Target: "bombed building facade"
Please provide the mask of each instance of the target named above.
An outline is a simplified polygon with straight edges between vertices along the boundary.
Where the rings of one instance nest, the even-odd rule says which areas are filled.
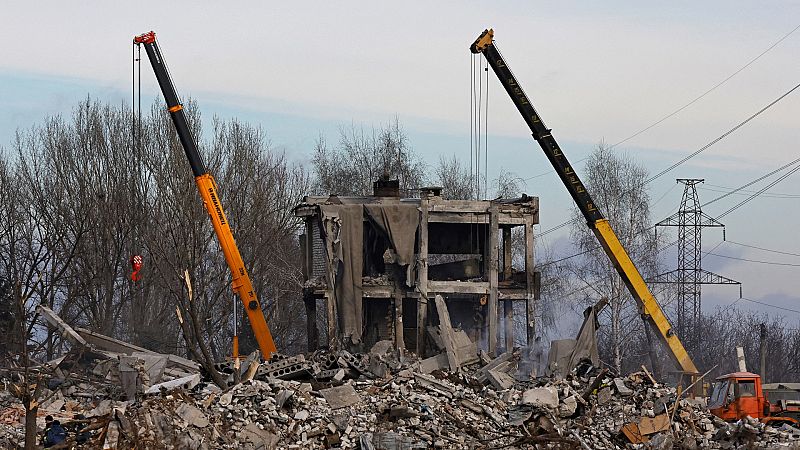
[[[462,331],[463,344],[473,343],[490,354],[498,354],[513,347],[516,335],[517,347],[534,339],[538,277],[534,269],[534,225],[538,223],[538,198],[524,195],[517,199],[473,200],[445,200],[441,188],[422,188],[420,198],[400,198],[397,181],[376,181],[373,197],[307,196],[294,213],[305,220],[305,231],[301,238],[302,266],[305,282],[304,297],[306,305],[309,349],[343,346],[356,350],[368,349],[378,341],[391,340],[397,348],[425,356],[431,339],[437,339],[438,311],[433,302],[437,294],[445,300],[453,327]]]

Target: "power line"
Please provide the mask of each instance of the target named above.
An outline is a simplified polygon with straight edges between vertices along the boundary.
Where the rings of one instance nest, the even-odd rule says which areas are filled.
[[[739,301],[743,299],[743,297],[739,297],[733,302],[726,306],[722,311],[722,312],[726,312],[727,311],[731,308],[735,306]]]
[[[780,38],[767,48],[733,73],[692,100],[646,127],[625,138],[609,147],[612,149],[628,141],[653,128],[687,108],[721,86],[755,62],[799,29],[800,29],[800,24]],[[549,171],[524,179],[526,181],[544,176],[555,171]],[[589,156],[576,161],[576,164],[588,160]]]
[[[724,242],[726,242],[744,247],[746,247],[760,250],[774,253],[792,256],[796,256],[800,257],[800,254],[796,253],[780,251],[752,245],[736,242],[737,241],[728,240]]]
[[[657,204],[662,200],[677,187],[678,183],[675,183],[654,202],[650,206],[654,206]]]
[[[699,190],[710,192],[721,193],[728,193],[735,188],[706,184],[708,185],[703,187],[698,187]],[[770,192],[772,193],[764,193],[760,196],[767,198],[786,199],[795,199],[800,198],[800,194],[796,194],[780,193]],[[742,189],[737,192],[731,194],[745,195],[754,193],[756,191]],[[715,186],[711,188],[707,187],[708,186]]]
[[[743,126],[748,123],[773,106],[797,89],[800,88],[800,84],[797,84],[786,92],[734,127],[694,152],[688,155],[672,165],[650,178],[647,182],[653,181],[689,160],[736,131]]]
[[[613,148],[634,138],[656,126],[677,114],[701,99],[728,81],[751,65],[783,41],[800,28],[800,24],[783,36],[762,52],[733,73],[692,100],[684,105],[663,117],[652,124],[611,146],[610,148]]]
[[[703,207],[720,200],[733,193],[738,192],[745,188],[750,186],[790,166],[800,162],[800,158],[793,161],[782,166],[774,170],[727,193],[701,205]],[[547,263],[548,264],[556,263],[579,256],[600,248],[598,245],[597,247],[558,259]],[[548,232],[554,231],[571,223],[571,221],[568,221],[546,231]],[[659,252],[663,251],[679,242],[676,240],[660,249]],[[654,228],[654,225],[641,231],[637,236]],[[710,251],[714,250],[725,241],[721,241]],[[667,194],[663,194],[656,202],[660,201]],[[675,184],[667,193],[671,191],[678,184]],[[710,252],[703,252],[704,254],[708,254]],[[539,236],[544,235],[543,231]]]
[[[741,299],[749,302],[766,306],[781,310],[795,313],[800,314],[800,311],[794,309],[782,307],[780,306],[774,305],[756,300],[751,299],[744,297],[741,298]]]
[[[800,162],[800,157],[776,169],[741,186],[725,194],[707,202],[700,206],[704,207],[710,204],[725,198],[728,196],[738,192],[775,174],[787,168]],[[759,192],[754,192],[757,194]]]
[[[645,186],[696,156],[733,133],[770,108],[797,89],[800,88],[800,84],[797,84],[789,90],[735,126],[707,144],[668,167],[645,181]],[[543,231],[538,235],[541,237],[568,225],[572,221],[566,221],[558,225],[549,229]],[[743,204],[750,200],[749,199],[741,203]],[[738,208],[740,204],[733,208]],[[728,210],[725,214],[730,213]],[[721,215],[718,218],[725,216]]]
[[[784,266],[795,267],[800,267],[800,264],[787,263],[783,263],[771,261],[767,261],[757,260],[750,259],[717,254],[709,252],[708,255],[710,255],[722,258],[737,260],[755,263],[770,265]]]
[[[800,170],[800,166],[796,166],[788,172],[766,186],[742,201],[736,205],[730,208],[715,218],[719,219],[729,214],[760,195],[762,193],[784,180],[799,170]]]

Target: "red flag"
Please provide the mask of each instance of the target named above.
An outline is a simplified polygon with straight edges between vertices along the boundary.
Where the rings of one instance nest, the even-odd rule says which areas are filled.
[[[135,282],[141,280],[142,276],[138,273],[142,269],[143,263],[143,259],[141,255],[133,255],[130,260],[132,267],[133,271],[131,275],[131,280]]]

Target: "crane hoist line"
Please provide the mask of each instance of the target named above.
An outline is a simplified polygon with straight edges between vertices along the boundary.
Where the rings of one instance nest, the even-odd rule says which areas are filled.
[[[492,29],[486,29],[469,48],[472,53],[483,55],[529,127],[533,137],[540,146],[583,215],[607,256],[616,269],[624,283],[636,301],[641,312],[655,330],[668,349],[673,360],[684,373],[694,377],[698,371],[679,338],[673,331],[669,321],[609,223],[592,199],[589,193],[552,135],[551,129],[547,128],[494,43]]]
[[[144,47],[166,102],[167,107],[195,178],[195,182],[211,221],[225,258],[232,275],[232,287],[242,302],[263,357],[267,359],[277,351],[260,304],[236,243],[225,213],[215,180],[205,167],[194,137],[191,132],[185,114],[157,43],[155,33],[151,31],[134,37],[133,42]],[[234,356],[238,356],[238,342],[234,339]]]

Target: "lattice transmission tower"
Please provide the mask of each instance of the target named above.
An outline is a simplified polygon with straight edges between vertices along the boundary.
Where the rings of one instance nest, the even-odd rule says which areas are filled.
[[[684,190],[678,212],[657,223],[655,227],[678,227],[678,254],[677,269],[659,275],[648,281],[652,283],[672,283],[677,285],[678,292],[675,325],[680,338],[692,348],[697,342],[697,329],[701,313],[701,286],[705,284],[741,284],[737,281],[702,269],[702,229],[709,227],[722,227],[724,237],[724,225],[715,219],[702,212],[698,194],[695,186],[705,180],[701,179],[677,179],[678,183],[684,184]]]

